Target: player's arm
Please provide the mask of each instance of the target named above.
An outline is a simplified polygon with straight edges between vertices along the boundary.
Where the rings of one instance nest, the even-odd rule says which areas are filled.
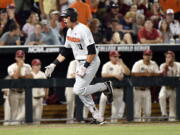
[[[60,53],[57,58],[52,62],[54,63],[52,63],[46,67],[44,68],[46,68],[45,73],[46,76],[49,77],[51,76],[52,72],[53,72],[55,67],[59,64],[64,61],[71,51],[71,48],[69,48],[63,47]]]
[[[88,53],[86,61],[84,65],[86,68],[87,68],[94,59],[96,55],[96,49],[95,44],[90,44],[92,45],[87,46]]]

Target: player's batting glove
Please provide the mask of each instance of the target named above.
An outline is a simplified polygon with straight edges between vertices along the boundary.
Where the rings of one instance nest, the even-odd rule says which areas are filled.
[[[44,68],[47,70],[45,70],[45,74],[47,77],[51,77],[51,75],[54,70],[56,66],[56,65],[52,63]]]
[[[87,68],[83,66],[80,66],[80,67],[77,72],[77,75],[81,77],[84,77],[86,73]]]

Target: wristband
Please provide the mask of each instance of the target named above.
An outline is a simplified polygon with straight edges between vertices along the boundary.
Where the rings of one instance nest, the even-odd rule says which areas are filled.
[[[85,66],[86,68],[90,66],[90,63],[86,61],[84,64],[84,68]]]
[[[56,59],[53,61],[53,64],[57,65],[61,63]]]

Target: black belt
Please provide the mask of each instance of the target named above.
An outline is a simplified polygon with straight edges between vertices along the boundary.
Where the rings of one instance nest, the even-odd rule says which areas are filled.
[[[81,60],[76,60],[79,62],[83,62],[87,61],[83,59]]]

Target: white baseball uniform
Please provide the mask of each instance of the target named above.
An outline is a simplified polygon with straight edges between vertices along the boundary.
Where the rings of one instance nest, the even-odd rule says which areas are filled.
[[[174,121],[176,116],[176,91],[174,87],[166,86],[162,86],[159,94],[159,101],[162,115],[165,116],[167,116],[167,97],[169,100],[169,121]],[[180,64],[176,62],[175,61],[172,67],[168,66],[170,67],[168,67],[167,76],[173,77],[180,76]],[[160,67],[160,71],[163,72],[166,65],[166,63],[162,63]]]
[[[75,104],[75,96],[73,92],[73,88],[71,87],[66,87],[65,92],[66,101],[67,105],[67,119],[68,119],[67,123],[73,123],[74,114]],[[74,60],[70,62],[67,73],[67,78],[70,79],[75,77],[73,77],[76,73],[76,68],[77,62],[78,61]],[[84,107],[83,114],[83,118],[87,118],[88,114],[88,108],[86,107]]]
[[[151,97],[150,88],[148,87],[135,87],[134,90],[134,115],[135,121],[141,121],[141,114],[143,111],[144,116],[147,117],[151,116]],[[140,60],[138,61],[133,65],[132,72],[137,73],[142,72],[159,73],[159,68],[155,61],[150,61],[150,64],[148,65],[144,64],[143,60]]]
[[[123,111],[123,112],[120,113],[124,113],[124,109],[125,106],[122,104],[124,104],[123,97],[123,89],[121,88],[115,88],[113,92],[114,92],[113,96],[113,100],[111,110],[111,122],[117,122],[117,121],[119,117],[120,110]],[[103,65],[101,74],[108,74],[115,75],[119,75],[123,77],[124,75],[124,70],[122,66],[118,64],[114,64],[110,61],[108,62]],[[99,109],[101,116],[104,117],[105,107],[106,107],[107,97],[103,94],[105,93],[102,93],[100,98]]]
[[[35,124],[40,124],[40,121],[38,121],[42,118],[43,108],[43,98],[45,95],[45,88],[33,88],[32,91],[32,95],[33,99],[32,97],[33,105],[33,119]],[[40,71],[37,73],[36,73],[32,71],[33,78],[36,79],[46,79],[46,77],[44,73],[45,72]]]
[[[108,88],[107,87],[104,83],[98,83],[94,85],[90,85],[90,84],[94,77],[98,69],[100,64],[100,60],[98,56],[97,54],[94,59],[91,63],[90,65],[87,69],[86,73],[84,77],[81,77],[77,75],[76,76],[75,80],[76,80],[74,85],[73,92],[77,95],[79,95],[80,99],[81,99],[85,106],[87,106],[90,111],[95,119],[100,119],[98,120],[103,121],[100,117],[98,110],[95,107],[94,101],[93,100],[91,94],[101,91],[103,91]],[[77,66],[76,71],[78,71],[79,70],[81,66],[83,66],[87,58],[88,52],[87,47],[95,43],[91,32],[89,28],[85,25],[81,23],[78,23],[73,29],[69,28],[67,32],[66,40],[65,45],[66,48],[72,48],[73,53],[75,58],[77,61]]]
[[[3,97],[5,101],[4,102],[4,120],[6,121],[11,120],[10,114],[11,114],[10,110],[9,97],[9,89],[7,88],[3,89],[2,88],[2,92],[6,92],[8,94],[3,96]],[[4,122],[3,125],[10,125],[10,122]]]
[[[24,89],[19,89],[19,88],[17,89],[10,89],[9,96],[9,101],[11,108],[11,120],[24,120],[25,116],[25,98]],[[21,72],[21,76],[25,76],[25,75],[30,73],[31,71],[31,66],[28,64],[24,64],[22,68],[21,69],[20,74]],[[12,76],[17,69],[18,67],[16,63],[14,63],[9,66],[8,67],[8,72],[9,76]],[[13,125],[14,124],[21,124],[18,122],[12,122],[11,124]]]

